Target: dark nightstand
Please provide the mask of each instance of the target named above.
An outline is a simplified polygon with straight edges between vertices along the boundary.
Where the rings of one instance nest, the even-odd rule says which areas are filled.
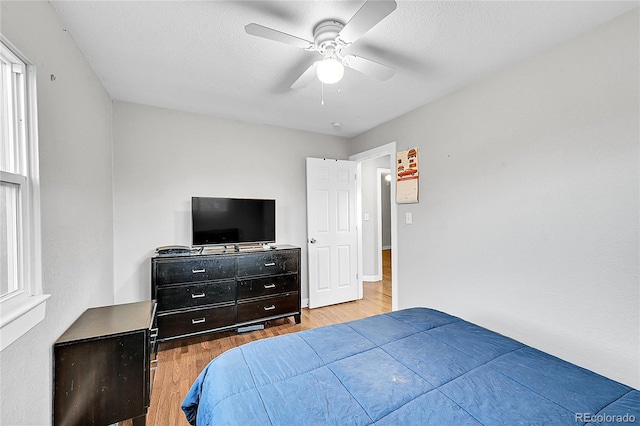
[[[54,344],[54,398],[53,425],[106,425],[132,418],[135,425],[144,425],[149,404],[157,355],[155,320],[156,302],[152,300],[142,302],[87,309]]]

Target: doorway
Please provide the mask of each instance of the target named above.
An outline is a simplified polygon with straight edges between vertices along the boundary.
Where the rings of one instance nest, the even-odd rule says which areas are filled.
[[[382,242],[380,238],[382,233],[378,231],[378,206],[371,207],[369,203],[367,193],[374,192],[376,205],[380,192],[379,188],[378,168],[395,170],[396,143],[393,142],[382,146],[350,156],[349,159],[356,162],[358,186],[357,190],[356,209],[359,220],[358,227],[358,276],[359,298],[364,297],[363,281],[369,278],[377,278],[378,274],[371,274],[371,265],[377,265],[381,280],[383,272]],[[390,250],[388,262],[390,266],[390,280],[392,303],[392,310],[398,310],[398,286],[399,288],[397,265],[397,211],[395,178],[389,182],[390,244]],[[367,180],[365,174],[372,164],[375,164],[373,177]],[[375,231],[370,230],[374,225],[371,211],[375,211]]]
[[[390,216],[391,210],[391,198],[390,189],[392,176],[390,168],[377,168],[376,178],[377,186],[377,262],[378,280],[383,280],[385,273],[389,273],[391,265],[390,261],[391,243],[391,220]]]

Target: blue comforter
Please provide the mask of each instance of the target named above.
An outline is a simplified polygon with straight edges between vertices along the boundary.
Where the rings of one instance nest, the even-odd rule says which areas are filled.
[[[629,387],[534,349],[516,341],[442,312],[424,308],[414,308],[253,342],[230,350],[212,360],[195,381],[182,406],[188,420],[193,425],[397,425],[529,425],[640,424],[640,392]]]

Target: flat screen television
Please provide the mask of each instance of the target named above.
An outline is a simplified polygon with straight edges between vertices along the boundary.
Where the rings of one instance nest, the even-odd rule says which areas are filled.
[[[229,198],[199,197],[192,197],[192,242],[193,246],[244,244],[253,243],[275,243],[275,199],[251,199]]]

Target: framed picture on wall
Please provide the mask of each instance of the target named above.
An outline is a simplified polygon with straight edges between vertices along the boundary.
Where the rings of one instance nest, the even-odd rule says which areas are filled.
[[[401,204],[406,203],[418,203],[418,197],[419,168],[418,155],[418,148],[411,148],[409,150],[397,153],[396,169],[397,191],[397,203]]]

